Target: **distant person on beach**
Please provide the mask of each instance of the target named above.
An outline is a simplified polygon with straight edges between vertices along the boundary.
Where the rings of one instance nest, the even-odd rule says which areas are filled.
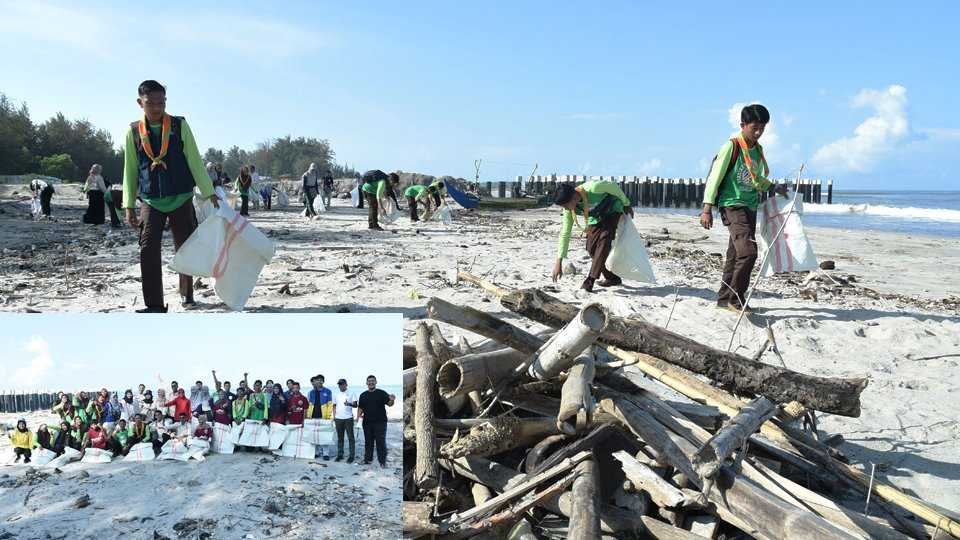
[[[308,399],[300,393],[300,386],[299,382],[293,382],[292,387],[287,405],[288,414],[286,423],[292,425],[303,425],[305,416],[309,405]]]
[[[331,205],[332,195],[334,187],[333,176],[329,170],[325,172],[322,181],[322,194],[324,206],[329,209]]]
[[[259,196],[260,184],[260,175],[257,173],[256,168],[252,163],[247,166],[250,175],[251,181],[251,189],[250,187],[252,193]]]
[[[404,190],[403,195],[408,203],[409,215],[411,222],[419,221],[418,203],[423,202],[425,206],[424,215],[426,219],[431,213],[431,201],[436,201],[437,187],[431,186],[417,185],[415,184],[408,187]],[[434,209],[440,205],[437,204]]]
[[[193,434],[193,437],[205,441],[209,443],[212,442],[213,434],[213,429],[207,422],[205,416],[200,416],[198,419],[198,424]]]
[[[436,179],[430,183],[428,187],[432,189],[431,195],[435,204],[435,209],[439,209],[446,201],[446,197],[448,192],[445,181],[438,179]]]
[[[165,112],[166,89],[155,80],[147,80],[139,85],[137,102],[143,110],[145,116],[131,124],[126,137],[124,157],[123,203],[127,222],[140,230],[140,266],[144,307],[137,313],[166,313],[168,308],[164,301],[161,250],[164,227],[169,223],[176,251],[197,227],[197,220],[192,202],[194,187],[198,187],[202,197],[210,200],[215,207],[219,207],[219,200],[201,159],[192,131],[184,118],[172,116]],[[192,277],[181,274],[179,290],[182,306],[188,308],[195,306]],[[138,217],[136,209],[137,198],[142,201]]]
[[[155,411],[153,420],[150,424],[150,428],[152,433],[151,440],[155,454],[159,454],[163,445],[171,438],[170,432],[174,428],[172,419],[165,416],[160,410]]]
[[[364,208],[364,198],[363,186],[365,181],[362,175],[357,178],[356,182],[356,188],[358,192],[358,200],[356,206],[359,210]]]
[[[755,237],[756,229],[756,216],[760,193],[768,190],[772,184],[768,178],[769,169],[759,140],[770,120],[770,114],[767,108],[759,104],[751,104],[741,110],[740,135],[724,143],[714,159],[706,184],[700,223],[707,230],[713,226],[712,208],[716,206],[722,222],[728,229],[729,236],[717,301],[717,307],[737,312],[742,309],[749,312],[749,306],[744,305],[751,275],[758,253]],[[786,195],[786,185],[777,186],[777,192]]]
[[[106,190],[104,194],[104,200],[106,204],[109,215],[112,228],[122,228],[122,221],[120,216],[122,209],[122,182],[117,182],[112,184],[106,184]]]
[[[305,216],[309,219],[313,219],[317,217],[314,207],[314,201],[319,192],[319,187],[321,182],[320,177],[320,172],[315,163],[310,163],[308,169],[302,174],[302,185],[303,201],[306,208],[306,212]]]
[[[124,392],[124,397],[120,400],[119,404],[121,411],[120,417],[124,419],[129,423],[133,422],[134,418],[140,411],[138,403],[135,399],[132,390],[128,389]]]
[[[70,429],[70,447],[78,451],[82,449],[82,445],[87,432],[87,426],[78,416],[73,419]]]
[[[369,375],[366,382],[368,390],[361,393],[357,402],[358,408],[358,419],[362,421],[365,445],[364,452],[364,465],[372,462],[375,448],[380,466],[386,466],[387,449],[386,444],[387,419],[386,407],[394,406],[395,396],[376,388],[377,381],[375,376]]]
[[[151,432],[149,426],[145,421],[145,416],[142,414],[136,414],[133,418],[132,423],[129,428],[129,438],[127,442],[127,453],[130,448],[139,443],[151,442]]]
[[[110,401],[105,402],[103,416],[103,424],[108,434],[112,433],[115,426],[121,418],[122,412],[122,408],[116,394],[115,393],[111,395]]]
[[[47,218],[51,218],[51,204],[52,198],[55,193],[53,186],[42,180],[38,179],[33,179],[29,185],[33,200],[39,198],[41,209],[41,214]]]
[[[232,425],[233,421],[232,408],[233,402],[227,395],[220,391],[216,400],[213,405],[213,410],[214,422],[226,425]]]
[[[126,420],[121,419],[117,424],[116,428],[110,437],[109,446],[115,457],[125,455],[129,452],[131,436]]]
[[[318,374],[311,378],[310,381],[313,387],[308,393],[308,400],[309,404],[307,413],[307,417],[313,419],[333,419],[333,398],[331,390],[323,386],[325,379],[323,375]],[[320,445],[317,449],[320,455],[327,462],[330,458],[330,450],[327,445]]]
[[[592,180],[575,187],[565,184],[558,186],[553,203],[563,208],[562,219],[557,256],[551,278],[555,283],[563,274],[563,259],[567,256],[570,237],[575,222],[581,230],[585,227],[586,241],[586,249],[592,260],[590,269],[580,288],[589,293],[593,292],[595,283],[603,288],[621,285],[623,280],[606,267],[606,261],[612,248],[620,218],[624,214],[634,216],[629,198],[625,195],[616,182],[600,180]],[[578,219],[579,215],[583,217],[584,224],[580,225]],[[602,275],[605,279],[596,282]]]
[[[258,380],[254,383],[252,391],[248,394],[248,400],[250,408],[249,413],[249,419],[264,422],[268,421],[268,396],[262,392],[262,382]]]
[[[166,407],[174,406],[174,412],[173,417],[178,418],[184,413],[188,418],[192,418],[190,400],[187,398],[183,389],[178,389],[175,398],[163,404]]]
[[[249,205],[250,191],[253,185],[253,181],[247,166],[241,167],[235,183],[235,189],[239,194],[241,198],[241,207],[240,214],[244,216],[249,216]]]
[[[386,215],[385,203],[388,197],[392,198],[397,208],[400,208],[393,188],[399,183],[399,175],[392,173],[388,175],[378,169],[365,172],[362,178],[364,182],[362,190],[368,206],[368,229],[373,230],[383,230],[378,221],[379,216]]]
[[[344,435],[347,434],[349,441],[349,455],[347,459],[347,463],[353,463],[355,456],[354,411],[358,404],[354,395],[348,391],[347,381],[341,378],[338,382],[338,389],[333,395],[334,420],[337,434],[337,456],[335,461],[341,461],[344,457]]]
[[[83,190],[87,197],[88,201],[88,206],[86,211],[82,218],[82,223],[99,225],[105,223],[105,214],[104,216],[105,202],[104,198],[107,188],[101,173],[103,168],[98,164],[93,164],[86,179]]]
[[[22,457],[25,463],[30,463],[34,441],[33,434],[29,431],[25,418],[19,418],[15,429],[9,431],[8,436],[14,449],[15,457],[14,463],[18,463]]]
[[[286,424],[287,412],[288,412],[287,401],[280,384],[276,383],[271,386],[272,391],[269,403],[269,419],[271,423]]]
[[[99,423],[92,423],[84,435],[82,444],[81,445],[81,453],[83,454],[89,448],[103,450],[107,449],[109,441],[109,436]]]
[[[247,396],[245,392],[242,388],[238,388],[238,390],[232,404],[232,414],[233,422],[238,425],[243,423],[248,418],[250,410],[250,405],[247,399]]]

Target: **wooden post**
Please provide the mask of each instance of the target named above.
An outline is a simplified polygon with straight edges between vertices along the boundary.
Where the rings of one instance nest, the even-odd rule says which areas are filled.
[[[590,540],[599,539],[601,533],[599,512],[600,500],[598,473],[596,463],[593,459],[582,461],[576,468],[578,475],[572,486],[572,502],[568,534],[567,538],[574,540]]]
[[[503,199],[501,198],[505,198],[506,194],[506,186],[504,181],[500,181],[499,183],[498,181],[498,193],[497,197]]]
[[[833,181],[832,179],[828,179],[827,184],[827,204],[832,204],[833,194]]]
[[[414,425],[416,432],[416,458],[414,479],[419,489],[427,490],[435,488],[439,480],[439,468],[437,462],[437,442],[434,430],[434,399],[436,383],[437,357],[430,342],[431,331],[425,322],[420,322],[416,328],[417,366],[416,409],[414,416]]]
[[[819,179],[815,180],[814,193],[813,202],[820,204],[821,202],[821,187],[822,181]]]
[[[557,426],[560,431],[569,435],[573,435],[590,425],[592,418],[595,404],[591,391],[591,387],[595,374],[595,366],[592,356],[582,354],[576,361],[572,367],[568,369],[567,377],[562,386],[559,410],[557,417]]]
[[[486,190],[487,196],[493,197],[493,190],[492,192],[493,186],[493,182],[491,181],[487,181],[486,184]]]
[[[577,357],[598,338],[606,326],[608,318],[607,310],[601,304],[593,303],[585,306],[564,326],[538,350],[529,368],[529,373],[532,377],[545,380],[556,376],[573,365]]]

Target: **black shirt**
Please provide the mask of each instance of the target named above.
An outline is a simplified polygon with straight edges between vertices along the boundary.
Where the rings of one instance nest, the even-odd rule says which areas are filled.
[[[380,389],[376,389],[372,391],[365,391],[359,396],[358,403],[358,407],[362,409],[364,422],[387,422],[386,406],[389,401],[389,395],[384,391]]]

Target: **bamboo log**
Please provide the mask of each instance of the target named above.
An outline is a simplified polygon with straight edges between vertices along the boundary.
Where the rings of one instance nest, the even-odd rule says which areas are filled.
[[[785,538],[808,539],[833,538],[855,538],[846,532],[813,514],[790,505],[746,479],[733,474],[726,468],[722,468],[717,490],[712,490],[708,498],[713,504],[709,509],[716,512],[718,516],[757,538]],[[696,450],[692,443],[678,435],[669,433],[651,416],[628,400],[605,397],[600,403],[604,409],[618,416],[635,433],[669,459],[674,467],[683,472],[694,483],[701,486],[701,480],[690,469],[689,462],[678,461],[675,453],[668,448],[671,444],[679,449],[687,460]],[[667,435],[664,439],[656,429],[650,429],[654,424]]]
[[[573,436],[578,430],[584,429],[591,423],[595,404],[591,391],[591,387],[595,373],[593,357],[583,354],[569,370],[561,390],[561,396],[557,420],[557,427],[562,432]]]
[[[527,446],[546,436],[558,433],[555,418],[526,418],[522,419],[509,415],[497,416],[472,427],[467,435],[455,438],[441,446],[440,453],[444,458],[453,459],[469,455],[482,457],[499,454],[518,447]]]
[[[606,309],[598,304],[588,304],[581,309],[551,338],[536,352],[529,369],[529,376],[542,380],[555,377],[573,365],[579,355],[597,339],[607,324],[608,316]]]
[[[625,475],[634,487],[647,493],[656,506],[672,508],[682,506],[687,499],[683,492],[664,479],[649,467],[641,463],[624,451],[618,451],[612,455],[621,462]]]
[[[431,342],[431,331],[426,324],[421,322],[416,328],[417,368],[417,379],[414,424],[416,432],[416,456],[414,480],[420,489],[432,489],[437,486],[439,478],[439,470],[437,462],[437,443],[434,431],[434,397],[435,393],[437,361]]]
[[[455,305],[438,298],[431,298],[427,305],[427,314],[430,318],[456,326],[497,341],[516,350],[530,354],[536,352],[543,343],[542,339],[511,324],[473,308]]]
[[[785,368],[756,362],[744,357],[710,347],[638,319],[627,319],[611,316],[599,340],[608,344],[651,355],[705,376],[736,392],[766,396],[778,402],[798,401],[813,409],[845,416],[860,416],[860,395],[868,381],[863,378],[844,379],[819,377],[795,372]],[[512,291],[501,298],[501,303],[510,310],[546,325],[558,328],[573,320],[579,312],[575,306],[561,301],[537,289]]]
[[[597,476],[597,467],[595,461],[591,459],[582,462],[576,467],[577,478],[573,481],[572,494],[572,505],[570,515],[568,538],[572,540],[594,540],[600,536],[599,501],[599,484]]]
[[[502,378],[515,370],[529,356],[510,348],[505,348],[490,352],[469,354],[452,359],[441,365],[437,375],[437,382],[440,395],[447,399],[467,395],[472,391],[495,386]]]

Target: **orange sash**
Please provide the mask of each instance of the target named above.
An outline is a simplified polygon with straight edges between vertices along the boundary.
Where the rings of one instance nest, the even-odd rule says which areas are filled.
[[[747,167],[752,182],[755,188],[759,190],[758,182],[754,167],[753,162],[749,154],[749,149],[741,132],[738,136],[736,140],[741,149],[741,154]],[[764,175],[769,174],[769,169],[763,153],[762,147],[757,143],[760,154],[761,161],[764,171]]]
[[[163,160],[168,151],[171,126],[171,117],[165,113],[162,120],[161,139],[161,147],[159,155],[155,156],[150,141],[148,124],[145,118],[139,122],[139,133],[143,148],[146,155],[151,161],[150,170],[155,169],[158,165],[165,169],[167,168],[166,164]]]

